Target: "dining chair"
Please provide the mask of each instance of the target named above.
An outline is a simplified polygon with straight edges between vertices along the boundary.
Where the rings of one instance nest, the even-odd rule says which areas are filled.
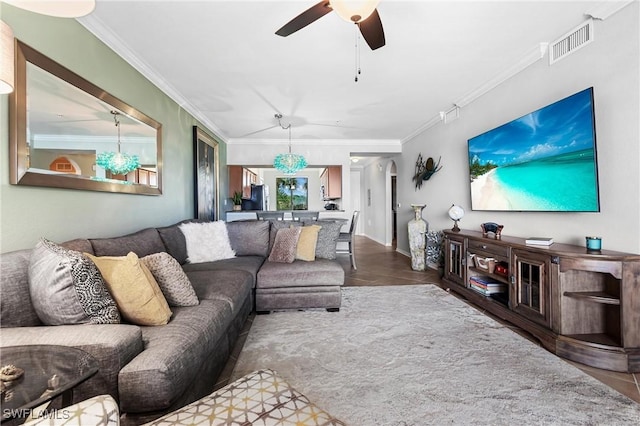
[[[356,210],[353,214],[348,232],[341,232],[337,240],[338,243],[342,242],[348,244],[348,250],[341,249],[337,249],[336,252],[337,253],[349,254],[352,266],[354,270],[357,270],[356,264],[355,251],[355,234],[358,220],[360,212]]]
[[[284,211],[258,211],[256,213],[258,220],[268,220],[272,219],[279,220],[284,220]]]
[[[319,211],[292,211],[292,218],[294,221],[309,220],[313,220],[317,221],[319,217]]]

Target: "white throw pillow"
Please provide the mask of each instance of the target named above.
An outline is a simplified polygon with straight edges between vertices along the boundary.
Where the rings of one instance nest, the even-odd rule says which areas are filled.
[[[231,247],[227,231],[226,224],[224,221],[216,221],[212,222],[195,222],[180,224],[179,228],[185,236],[187,252],[187,262],[192,263],[200,263],[232,258],[236,257],[235,252]]]

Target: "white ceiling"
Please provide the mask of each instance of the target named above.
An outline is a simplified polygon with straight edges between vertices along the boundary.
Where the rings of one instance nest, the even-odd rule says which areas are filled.
[[[362,73],[355,83],[355,26],[331,13],[285,39],[274,32],[295,16],[313,5],[317,1],[114,1],[98,0],[94,13],[78,20],[229,144],[239,140],[286,140],[288,134],[278,126],[274,113],[283,114],[283,124],[292,123],[292,139],[361,141],[372,140],[405,140],[438,119],[439,112],[451,109],[454,103],[479,89],[519,63],[543,42],[551,42],[583,22],[589,13],[603,8],[603,1],[404,1],[382,0],[378,9],[385,31],[386,46],[372,52],[361,39],[360,58]]]

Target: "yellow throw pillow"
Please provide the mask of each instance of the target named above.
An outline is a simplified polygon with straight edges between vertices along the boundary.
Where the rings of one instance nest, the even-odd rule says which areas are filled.
[[[318,236],[321,226],[317,225],[311,225],[302,227],[296,250],[296,259],[307,261],[314,261]]]
[[[167,302],[151,272],[139,259],[135,253],[131,252],[126,257],[98,257],[85,253],[96,265],[103,277],[107,287],[116,303],[123,318],[131,323],[139,325],[162,325],[167,324],[172,314]]]

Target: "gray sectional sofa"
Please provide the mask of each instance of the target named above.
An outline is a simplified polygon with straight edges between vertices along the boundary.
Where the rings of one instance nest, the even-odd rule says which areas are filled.
[[[85,350],[96,358],[100,367],[98,374],[78,387],[74,393],[74,403],[95,395],[109,393],[119,402],[124,424],[139,424],[174,410],[211,392],[248,317],[255,308],[256,296],[259,301],[258,310],[267,311],[276,309],[317,307],[331,309],[340,308],[340,286],[344,281],[344,270],[335,260],[319,258],[311,263],[296,259],[293,263],[276,263],[268,260],[276,228],[284,226],[267,221],[244,221],[226,223],[230,242],[237,255],[233,258],[203,263],[188,263],[185,238],[178,224],[165,227],[145,229],[126,236],[96,239],[79,239],[60,244],[66,248],[99,256],[124,256],[133,251],[140,258],[154,253],[167,252],[179,262],[196,292],[200,303],[194,306],[171,307],[172,316],[166,325],[145,326],[123,323],[117,324],[43,325],[32,304],[29,288],[29,266],[32,249],[0,254],[0,346],[47,344],[72,346]],[[326,230],[336,226],[326,221]],[[318,250],[327,249],[319,241]]]

